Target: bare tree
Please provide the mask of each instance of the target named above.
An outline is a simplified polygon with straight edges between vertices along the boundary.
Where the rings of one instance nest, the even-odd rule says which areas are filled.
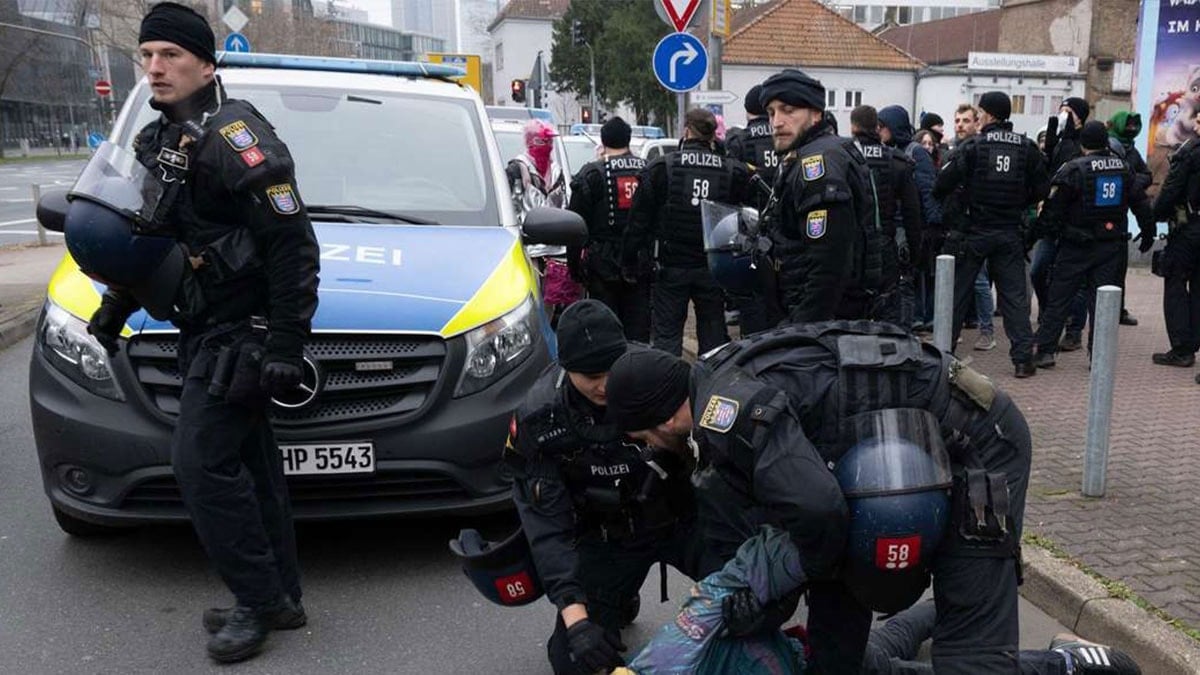
[[[0,100],[3,100],[6,91],[10,84],[15,81],[14,77],[22,66],[36,53],[41,42],[47,37],[43,34],[5,26],[0,26]],[[0,124],[0,158],[4,158],[5,134],[5,125]]]

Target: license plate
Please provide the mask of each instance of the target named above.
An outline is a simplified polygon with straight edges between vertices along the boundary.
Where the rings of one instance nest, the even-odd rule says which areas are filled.
[[[338,442],[328,443],[280,446],[285,475],[327,475],[373,473],[375,469],[375,463],[373,442]]]

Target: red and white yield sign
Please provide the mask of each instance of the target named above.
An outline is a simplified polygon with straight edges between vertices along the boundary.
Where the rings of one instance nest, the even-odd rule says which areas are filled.
[[[112,86],[110,82],[103,80],[97,80],[94,85],[94,89],[97,95],[101,97],[108,97],[112,92]]]
[[[658,0],[677,32],[683,32],[691,21],[700,5],[702,0]]]

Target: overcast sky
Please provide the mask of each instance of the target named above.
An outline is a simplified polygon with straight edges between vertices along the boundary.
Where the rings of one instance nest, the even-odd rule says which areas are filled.
[[[346,4],[366,10],[369,15],[369,21],[380,24],[391,25],[391,0],[349,0]]]

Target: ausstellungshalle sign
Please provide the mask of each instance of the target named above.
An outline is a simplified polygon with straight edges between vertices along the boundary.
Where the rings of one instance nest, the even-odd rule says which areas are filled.
[[[1076,56],[977,52],[971,51],[968,55],[968,70],[1015,71],[1049,73],[1079,73],[1080,59]]]

